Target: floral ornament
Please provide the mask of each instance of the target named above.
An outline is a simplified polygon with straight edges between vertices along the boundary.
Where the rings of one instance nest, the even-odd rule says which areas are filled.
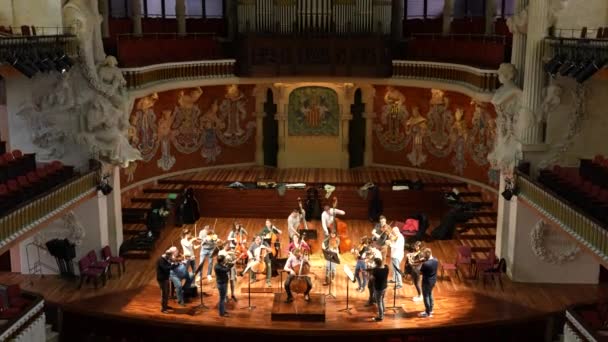
[[[541,219],[534,226],[530,234],[530,240],[532,251],[539,259],[552,264],[563,264],[574,260],[580,252],[580,249],[576,243],[570,241],[566,241],[558,246],[547,246],[547,236],[549,232],[549,226],[545,221]]]

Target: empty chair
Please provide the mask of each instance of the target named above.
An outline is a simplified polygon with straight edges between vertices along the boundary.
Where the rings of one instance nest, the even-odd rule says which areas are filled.
[[[495,250],[493,249],[491,250],[490,250],[488,258],[476,259],[475,261],[475,265],[476,269],[475,274],[476,278],[479,273],[480,272],[484,272],[494,267],[496,260]]]
[[[110,269],[112,264],[114,264],[118,266],[119,276],[121,276],[122,272],[126,272],[125,259],[122,257],[116,256],[112,256],[112,253],[110,247],[106,245],[107,246],[103,247],[101,252],[103,260],[104,260],[110,263]]]
[[[455,263],[457,267],[460,265],[468,265],[469,267],[469,272],[473,271],[472,270],[472,251],[470,246],[459,246],[457,249],[456,261]]]
[[[90,261],[87,255],[79,260],[78,264],[80,276],[80,282],[78,288],[80,289],[85,281],[93,280],[95,288],[97,288],[98,280],[101,279],[104,286],[105,284],[105,273],[102,269],[90,267]]]
[[[100,260],[97,259],[97,256],[94,250],[90,250],[87,254],[87,256],[90,262],[90,267],[101,269],[105,272],[104,273],[108,272],[108,277],[111,278],[111,273],[109,268],[110,264],[108,261]]]

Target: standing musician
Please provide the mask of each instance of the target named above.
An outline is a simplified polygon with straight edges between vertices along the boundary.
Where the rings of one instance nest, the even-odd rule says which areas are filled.
[[[173,255],[177,252],[177,248],[173,247],[165,251],[163,255],[158,258],[156,270],[157,279],[161,292],[161,313],[167,313],[170,308],[168,305],[170,273],[171,269],[177,267],[177,264],[173,262]]]
[[[228,274],[228,278],[230,287],[231,298],[234,302],[238,301],[235,295],[235,285],[237,274],[235,264],[237,258],[234,252],[230,246],[231,243],[225,242],[218,254],[217,259],[219,263],[220,256],[224,256],[225,264],[231,266]],[[226,303],[228,300],[228,296],[225,299]],[[216,270],[216,277],[217,275],[217,268]]]
[[[245,270],[249,269],[251,264],[255,262],[261,262],[260,257],[263,248],[270,252],[268,244],[262,241],[262,236],[256,236],[254,241],[251,245],[247,253],[250,261],[248,266]],[[267,275],[266,276],[266,284],[269,288],[272,286],[271,281],[271,270],[270,253],[266,253],[263,261],[264,261],[266,268]],[[256,282],[256,277],[255,273],[251,270],[250,281],[252,283]]]
[[[387,224],[387,220],[384,215],[380,215],[378,224],[376,224],[371,233],[372,237],[372,240],[377,248],[381,251],[383,260],[386,260],[388,249],[388,243],[387,241],[389,236],[387,230],[392,228]]]
[[[401,273],[400,266],[404,256],[405,240],[403,236],[400,232],[398,227],[393,227],[389,235],[389,238],[391,250],[391,263],[393,271],[393,279],[392,283],[396,283],[396,288],[398,289],[402,288],[402,279],[403,277]]]
[[[357,261],[356,263],[354,275],[357,280],[358,285],[357,292],[363,292],[367,284],[368,279],[368,275],[366,271],[366,259],[369,249],[369,237],[362,237],[359,245],[357,248],[353,248],[351,251],[355,256]]]
[[[295,249],[288,259],[285,265],[284,270],[290,273],[289,274],[284,285],[287,295],[285,303],[289,303],[293,301],[293,297],[290,286],[293,280],[297,277],[301,277],[305,280],[306,284],[306,289],[304,293],[304,298],[306,301],[310,301],[310,297],[309,294],[312,288],[312,283],[310,277],[301,274],[305,263],[310,265],[308,259],[303,257],[300,249]],[[296,272],[296,266],[299,272]]]
[[[378,315],[372,319],[375,321],[382,321],[384,316],[384,296],[387,288],[388,268],[384,263],[382,259],[376,258],[374,260],[375,266],[372,272],[372,276],[374,279],[374,297],[378,310]]]
[[[414,250],[406,255],[406,262],[405,273],[411,275],[413,284],[415,286],[418,296],[412,298],[413,301],[416,302],[422,301],[422,294],[419,282],[420,278],[420,271],[421,265],[424,260],[421,253],[422,247],[422,242],[417,240],[414,244]]]
[[[199,265],[203,265],[206,259],[208,260],[207,277],[209,281],[212,279],[213,261],[213,254],[217,244],[218,238],[214,231],[213,227],[209,225],[205,225],[203,230],[200,231],[199,235],[199,239],[201,242],[200,261]],[[201,277],[203,272],[203,267],[201,267]]]
[[[193,241],[198,240],[194,237],[192,237],[191,231],[187,228],[183,230],[182,235],[181,244],[183,252],[183,255],[188,264],[191,268],[193,273],[195,271],[196,263],[196,258],[194,252],[194,250],[199,248],[201,246],[194,246]]]
[[[292,254],[295,249],[300,249],[303,255],[307,255],[310,254],[310,247],[304,240],[300,240],[299,235],[293,235],[293,239],[291,243],[290,243],[288,247],[288,251]]]
[[[339,254],[340,239],[337,235],[336,231],[332,230],[329,236],[323,241],[322,246],[323,250],[328,250],[335,253]],[[323,285],[328,285],[330,282],[330,276],[332,280],[335,278],[336,270],[336,264],[326,260],[326,269],[325,273],[326,277]]]
[[[219,294],[219,304],[218,302],[219,315],[222,317],[227,317],[230,315],[225,310],[225,304],[227,300],[226,296],[227,290],[227,284],[229,279],[229,275],[233,266],[227,262],[226,257],[218,254],[217,261],[215,266],[216,282]]]
[[[321,216],[322,227],[326,238],[330,235],[330,228],[334,225],[335,221],[335,216],[338,215],[344,215],[347,213],[344,211],[336,208],[332,208],[328,205],[326,205],[323,212]],[[334,231],[336,228],[334,227]]]
[[[267,243],[269,247],[274,248],[278,251],[280,247],[280,243],[278,237],[277,237],[275,243],[274,241],[274,246],[272,246],[272,235],[274,234],[278,235],[282,234],[282,231],[275,226],[273,225],[271,221],[267,219],[265,222],[265,225],[259,235],[263,237],[265,243],[266,242]],[[273,255],[273,257],[277,257],[277,255]]]
[[[245,229],[242,224],[235,222],[234,222],[231,230],[228,235],[227,240],[230,244],[230,247],[233,249],[237,247],[237,240],[239,240],[239,236],[244,237],[240,240],[242,244],[246,244],[246,237],[248,233]]]
[[[366,306],[370,306],[375,303],[374,292],[374,280],[371,273],[375,267],[374,259],[381,259],[382,255],[380,250],[372,246],[370,246],[365,260],[366,264],[366,270],[368,274],[368,284],[369,298]]]
[[[294,235],[299,235],[298,230],[299,227],[301,222],[304,218],[304,211],[299,209],[300,208],[295,208],[288,217],[287,220],[288,233],[289,235],[290,241],[292,241]]]

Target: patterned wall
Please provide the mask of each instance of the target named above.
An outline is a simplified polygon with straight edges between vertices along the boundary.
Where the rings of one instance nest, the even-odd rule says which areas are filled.
[[[253,162],[255,158],[255,118],[254,114],[255,98],[251,96],[253,86],[249,85],[213,86],[171,90],[159,93],[154,93],[136,100],[130,118],[129,142],[141,152],[143,160],[132,164],[121,172],[121,182],[122,186],[148,178],[182,170],[215,165]]]
[[[494,108],[488,103],[475,102],[469,97],[463,94],[433,89],[405,87],[375,86],[376,92],[374,110],[377,114],[373,128],[373,157],[375,163],[399,165],[431,170],[460,176],[488,184],[497,184],[499,175],[489,168],[489,164],[486,158],[492,147],[496,129]]]

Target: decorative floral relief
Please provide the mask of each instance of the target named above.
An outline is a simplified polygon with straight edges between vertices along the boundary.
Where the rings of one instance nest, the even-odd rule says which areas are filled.
[[[540,259],[548,263],[555,264],[563,264],[575,260],[580,252],[580,249],[577,244],[562,236],[555,232],[551,233],[551,226],[541,219],[534,226],[530,234],[530,242],[533,253]]]
[[[472,125],[469,131],[469,138],[467,141],[467,148],[472,159],[477,165],[482,166],[487,165],[488,161],[487,157],[493,147],[496,133],[495,121],[484,108],[483,104],[475,102],[475,110],[471,121]]]
[[[431,154],[437,157],[446,157],[451,152],[450,139],[450,132],[454,118],[451,111],[448,109],[449,105],[449,98],[445,97],[443,90],[433,89],[431,90],[432,96],[430,102],[430,109],[428,115],[428,135],[425,139],[425,145]]]
[[[374,129],[381,145],[386,149],[392,151],[399,151],[404,150],[411,140],[411,136],[406,133],[406,122],[410,115],[406,108],[405,104],[406,100],[405,96],[399,91],[392,87],[388,87],[387,92],[384,97],[384,104],[380,118],[381,124],[375,124]]]
[[[49,241],[55,239],[66,239],[78,246],[81,245],[86,235],[85,229],[84,228],[73,211],[68,211],[65,215],[61,217],[62,222],[62,226],[49,228],[42,230],[34,236],[34,242],[40,246],[44,246]]]

